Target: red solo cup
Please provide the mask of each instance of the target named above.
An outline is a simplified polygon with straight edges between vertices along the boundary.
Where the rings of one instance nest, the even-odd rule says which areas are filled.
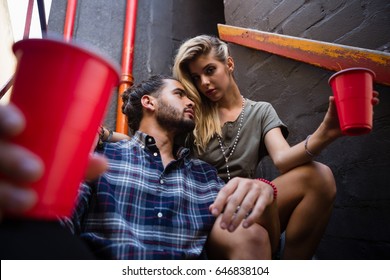
[[[103,119],[113,88],[119,83],[119,68],[99,55],[76,44],[50,39],[27,39],[16,42],[13,46],[13,50],[17,58],[17,63],[11,100],[24,114],[26,121],[26,127],[22,134],[12,139],[14,143],[23,146],[39,156],[44,162],[44,175],[39,181],[25,185],[34,189],[38,196],[38,203],[29,211],[21,215],[27,217],[51,220],[63,216],[70,216],[74,207],[80,183],[84,177],[88,163],[88,159],[99,127]]]
[[[337,72],[328,79],[334,95],[341,130],[344,135],[356,136],[369,133],[372,129],[373,117],[373,108],[372,104],[373,94],[373,79],[375,78],[375,74],[372,70],[364,68],[350,68]]]

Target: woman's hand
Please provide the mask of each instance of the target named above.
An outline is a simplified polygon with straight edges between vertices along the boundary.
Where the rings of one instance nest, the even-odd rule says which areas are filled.
[[[329,103],[328,110],[321,125],[329,138],[331,139],[335,139],[343,135],[340,128],[339,124],[339,120],[336,107],[335,100],[334,96],[330,96],[329,99]],[[379,102],[379,97],[378,99],[379,94],[377,91],[373,91],[373,97],[371,102],[373,106],[375,106],[380,103]]]

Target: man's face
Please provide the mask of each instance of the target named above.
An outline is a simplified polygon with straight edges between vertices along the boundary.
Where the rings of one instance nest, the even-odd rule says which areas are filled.
[[[165,81],[165,85],[162,89],[157,101],[158,108],[156,113],[156,117],[158,122],[161,126],[171,130],[174,130],[178,133],[182,133],[189,132],[193,130],[195,126],[194,109],[194,103],[188,97],[181,83],[175,80],[167,79],[163,81]]]

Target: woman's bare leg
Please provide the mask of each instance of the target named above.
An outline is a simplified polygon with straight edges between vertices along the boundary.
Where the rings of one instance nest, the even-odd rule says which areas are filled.
[[[327,226],[331,213],[336,193],[336,184],[331,170],[326,166],[320,163],[314,162],[296,168],[280,176],[273,181],[278,188],[278,202],[281,229],[282,233],[285,229],[286,237],[285,247],[282,255],[282,259],[309,259],[313,256]]]
[[[220,223],[218,218],[211,232],[206,247],[208,258],[213,259],[250,260],[271,259],[271,244],[268,233],[262,226],[255,224],[248,228],[238,227],[233,233],[226,230],[222,230],[219,225]]]

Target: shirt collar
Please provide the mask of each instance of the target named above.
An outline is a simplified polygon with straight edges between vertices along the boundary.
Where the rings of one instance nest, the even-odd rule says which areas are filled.
[[[152,152],[157,152],[159,151],[157,145],[156,147],[156,142],[154,138],[151,136],[147,134],[140,131],[136,131],[132,137],[132,139],[138,143],[141,146],[142,150],[146,148]],[[173,154],[175,155],[176,159],[178,159],[186,157],[190,154],[190,150],[187,148],[178,145],[174,145],[174,149]]]

